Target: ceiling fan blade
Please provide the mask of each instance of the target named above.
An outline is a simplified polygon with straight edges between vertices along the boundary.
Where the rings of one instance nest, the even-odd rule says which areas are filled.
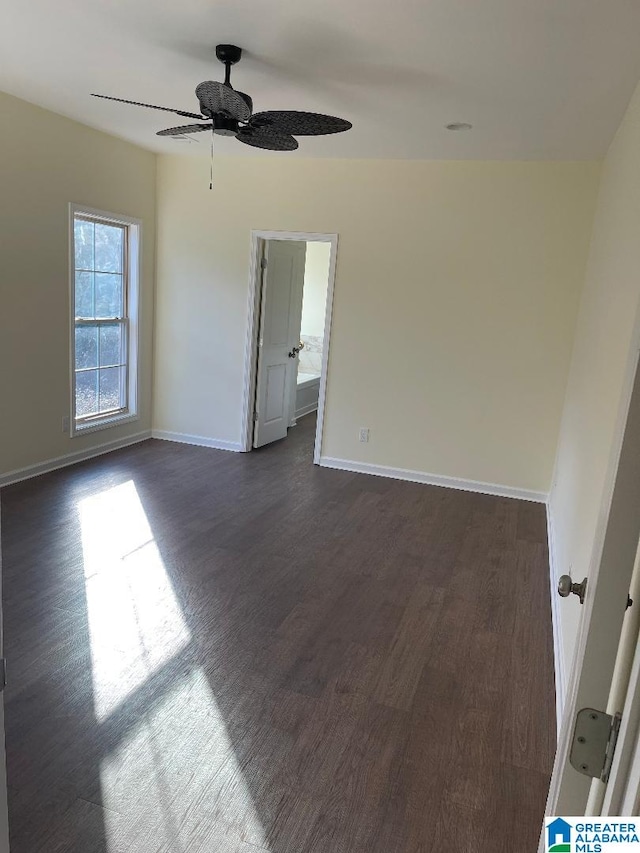
[[[170,112],[179,116],[189,118],[203,120],[203,115],[177,110],[170,108],[143,103],[110,96],[108,96],[92,93],[92,96],[97,98],[106,99],[127,104],[140,106],[153,109]]]
[[[213,123],[206,124],[194,125],[196,124],[174,127],[159,131],[156,135],[161,136],[177,136],[194,133],[196,132],[210,130],[213,128]]]
[[[343,132],[348,130],[353,126],[349,121],[335,117],[311,112],[297,111],[279,111],[266,111],[254,114],[250,120],[250,124],[257,127],[266,126],[274,127],[281,132],[295,136],[308,135],[322,135]]]
[[[280,151],[290,151],[298,148],[298,143],[293,136],[281,132],[272,127],[247,127],[243,128],[237,133],[236,138],[245,144],[262,149]]]
[[[195,91],[202,110],[205,115],[211,116],[217,113],[223,113],[241,122],[247,122],[251,115],[250,98],[242,93],[237,92],[228,85],[215,81],[204,81],[197,86]]]

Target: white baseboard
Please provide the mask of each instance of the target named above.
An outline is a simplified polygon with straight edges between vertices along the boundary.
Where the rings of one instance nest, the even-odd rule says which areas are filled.
[[[242,452],[242,445],[238,442],[225,441],[206,437],[153,429],[151,433],[151,438],[162,440],[229,451],[236,452]]]
[[[132,445],[151,438],[151,430],[146,430],[127,437],[100,444],[84,450],[74,452],[0,475],[0,487],[6,486],[47,473],[54,470],[69,466],[88,459],[102,455],[118,449]]]
[[[546,503],[547,497],[546,493],[500,485],[437,475],[406,469],[400,469],[337,458],[321,456],[319,466],[386,477],[413,482],[503,497],[513,498],[542,503]]]
[[[562,611],[561,605],[557,591],[558,578],[554,527],[552,514],[549,501],[547,501],[546,509],[547,517],[547,527],[549,562],[549,570],[554,656],[557,728],[557,733],[559,737],[563,715],[566,684],[566,675],[564,661],[561,617]]]
[[[312,413],[318,410],[318,403],[316,400],[315,402],[302,407],[298,409],[296,409],[295,416],[296,419]]]

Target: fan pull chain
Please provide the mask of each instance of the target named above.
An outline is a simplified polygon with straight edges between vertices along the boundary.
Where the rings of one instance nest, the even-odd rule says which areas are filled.
[[[213,173],[214,151],[214,146],[215,124],[215,120],[212,127],[211,142],[211,150],[210,173],[210,190],[214,189],[213,188]]]

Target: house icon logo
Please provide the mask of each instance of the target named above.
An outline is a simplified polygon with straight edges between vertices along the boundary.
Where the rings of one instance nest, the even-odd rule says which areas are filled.
[[[571,853],[571,838],[572,826],[566,821],[561,818],[557,818],[552,822],[547,825],[547,847],[548,853]]]

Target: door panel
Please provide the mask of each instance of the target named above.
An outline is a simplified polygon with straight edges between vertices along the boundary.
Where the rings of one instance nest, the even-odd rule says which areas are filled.
[[[269,424],[278,419],[284,417],[286,410],[287,395],[286,392],[286,376],[287,374],[285,365],[276,365],[267,367],[267,379],[266,402],[265,423]]]
[[[577,710],[587,707],[604,710],[607,705],[626,608],[640,532],[640,373],[637,369],[637,352],[632,368],[628,408],[620,412],[617,440],[610,461],[607,492],[604,497],[589,568],[583,572],[581,567],[573,568],[576,577],[586,574],[588,578],[586,595],[577,647],[571,674],[547,807],[548,815],[582,815],[586,813],[590,779],[580,774],[570,765],[569,754]]]
[[[275,266],[274,274],[280,278],[274,287],[272,281],[272,297],[268,302],[269,322],[265,329],[265,344],[275,346],[286,346],[289,339],[289,307],[293,285],[292,278],[294,271],[294,259],[290,258],[284,263],[272,262]]]
[[[253,446],[258,447],[286,437],[290,420],[291,396],[294,391],[297,371],[297,358],[290,358],[289,354],[298,342],[301,317],[306,245],[303,241],[286,241],[270,240],[265,245],[265,255],[266,267],[263,273],[257,379],[256,384],[256,415]]]

